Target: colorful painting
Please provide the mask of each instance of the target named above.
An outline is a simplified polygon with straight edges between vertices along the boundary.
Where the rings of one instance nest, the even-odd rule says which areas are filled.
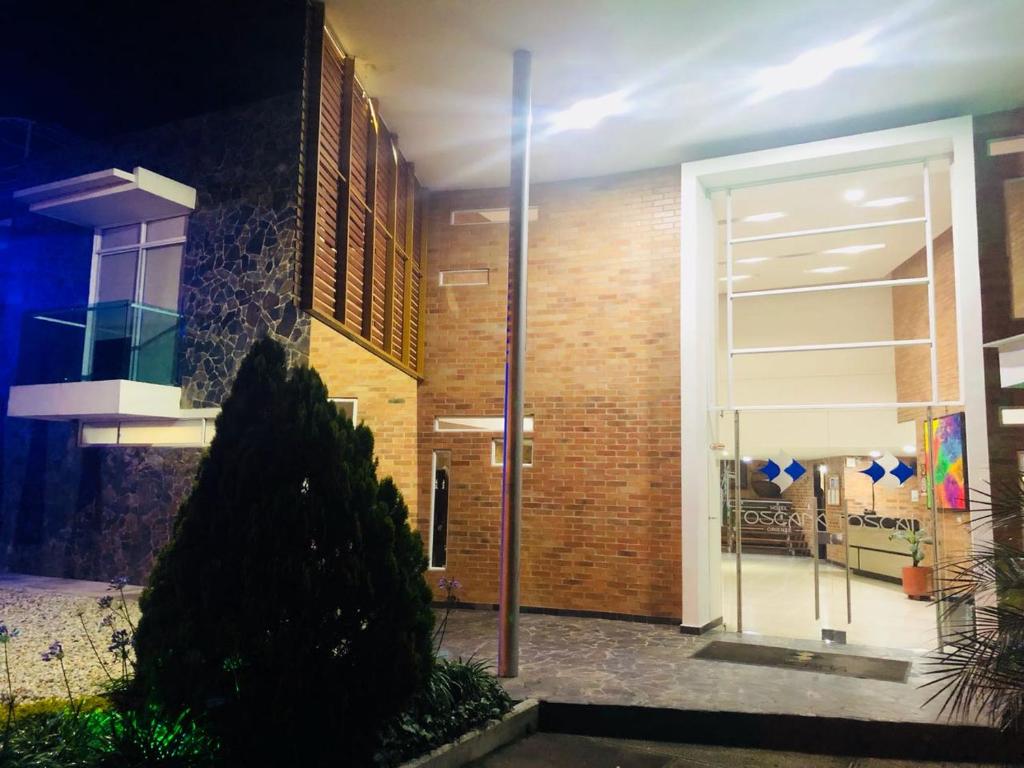
[[[931,454],[935,462],[934,478],[935,490],[935,506],[940,509],[966,510],[967,493],[964,414],[957,413],[932,420],[932,437]],[[927,444],[927,424],[926,426],[925,440],[923,444]]]

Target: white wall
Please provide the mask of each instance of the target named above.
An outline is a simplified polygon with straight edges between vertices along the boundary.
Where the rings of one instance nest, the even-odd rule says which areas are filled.
[[[736,356],[734,364],[734,401],[738,406],[821,403],[896,402],[895,354],[891,348]],[[734,307],[735,347],[757,347],[886,340],[893,336],[892,289],[879,288],[737,299]],[[865,454],[872,450],[901,452],[903,445],[914,444],[914,425],[897,423],[895,409],[860,411],[827,411],[751,412],[741,416],[741,450],[744,455],[767,457],[782,449],[797,457],[818,458],[828,455]],[[724,302],[720,301],[717,393],[720,404],[726,403],[725,326]],[[732,426],[722,433],[731,451]]]

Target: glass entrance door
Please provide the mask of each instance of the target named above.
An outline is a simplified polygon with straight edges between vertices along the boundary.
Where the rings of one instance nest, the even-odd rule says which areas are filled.
[[[970,540],[962,500],[950,499],[963,491],[964,418],[958,366],[956,300],[947,161],[933,159],[718,191],[713,200],[720,224],[717,406],[711,415],[717,437],[708,458],[721,483],[723,611],[726,629],[772,636],[924,650],[935,647],[939,631],[932,597],[938,561]]]

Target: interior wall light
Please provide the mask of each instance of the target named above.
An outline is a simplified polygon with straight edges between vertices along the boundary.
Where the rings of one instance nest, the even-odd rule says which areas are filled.
[[[822,252],[828,254],[854,254],[884,249],[887,245],[883,243],[875,243],[873,244],[853,245],[834,248]]]
[[[777,212],[768,212],[746,216],[740,220],[747,223],[756,223],[772,221],[782,218],[786,215],[785,213],[776,211]]]
[[[912,198],[908,196],[892,196],[894,197],[879,198],[862,203],[862,207],[877,208],[892,207],[909,202]]]

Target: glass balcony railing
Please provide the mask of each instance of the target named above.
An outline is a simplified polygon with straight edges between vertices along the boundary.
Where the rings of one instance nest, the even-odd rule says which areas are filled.
[[[122,379],[166,385],[178,385],[178,353],[181,319],[177,313],[165,309],[126,301],[52,310],[29,312],[24,317],[16,383],[22,385]]]

